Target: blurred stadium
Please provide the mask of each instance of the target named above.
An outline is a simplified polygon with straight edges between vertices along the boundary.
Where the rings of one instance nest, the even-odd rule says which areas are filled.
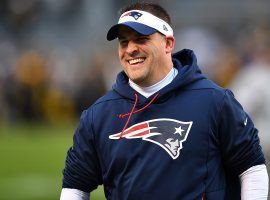
[[[102,0],[0,0],[0,161],[0,192],[2,200],[47,200],[58,199],[61,191],[61,172],[64,166],[65,154],[72,142],[72,135],[81,112],[90,105],[110,88],[116,75],[121,69],[117,59],[117,42],[106,42],[106,32],[110,26],[118,20],[115,13],[125,4],[133,1],[125,0],[121,1],[115,0],[108,1]],[[270,166],[269,162],[270,158],[270,90],[266,88],[270,85],[270,0],[241,0],[237,1],[207,0],[198,1],[194,0],[156,0],[171,13],[176,39],[176,50],[187,48],[193,49],[198,57],[198,62],[205,74],[210,78],[223,87],[230,88],[254,121],[259,130],[259,134],[267,161],[268,173]],[[105,199],[101,187],[93,193],[91,199],[98,200]]]

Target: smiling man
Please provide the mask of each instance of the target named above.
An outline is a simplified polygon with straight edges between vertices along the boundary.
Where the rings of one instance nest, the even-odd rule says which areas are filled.
[[[113,200],[181,200],[199,200],[203,199],[212,200],[236,200],[267,199],[268,187],[268,179],[264,157],[259,143],[258,132],[248,115],[234,97],[231,91],[222,88],[218,86],[204,76],[197,65],[196,57],[192,51],[186,49],[172,55],[175,41],[169,15],[163,8],[158,5],[149,3],[136,3],[123,8],[118,23],[108,31],[107,39],[112,40],[118,38],[119,44],[118,50],[119,58],[123,71],[119,73],[112,90],[83,112],[81,119],[74,136],[73,145],[67,153],[66,164],[63,174],[63,187],[60,200],[84,200],[89,199],[90,192],[103,184],[106,198]]]

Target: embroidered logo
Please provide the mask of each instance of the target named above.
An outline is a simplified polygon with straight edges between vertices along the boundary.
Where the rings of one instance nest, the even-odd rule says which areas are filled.
[[[126,14],[121,16],[121,18],[125,17],[126,16],[130,16],[134,18],[136,20],[142,16],[142,14],[138,12],[134,11],[133,11],[126,13]]]
[[[121,132],[119,133],[113,134],[109,136],[109,139],[115,139],[113,140],[124,139],[136,139],[140,138],[145,141],[151,142],[159,146],[163,149],[174,159],[178,158],[180,154],[180,150],[183,149],[182,144],[187,138],[193,123],[192,121],[188,122],[184,122],[173,119],[165,118],[156,119],[150,120],[135,124],[124,131],[121,137]]]

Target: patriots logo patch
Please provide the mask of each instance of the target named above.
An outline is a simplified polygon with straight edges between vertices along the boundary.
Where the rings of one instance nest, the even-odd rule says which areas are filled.
[[[130,11],[132,12],[129,12],[122,16],[121,18],[127,16],[131,16],[132,17],[136,20],[142,16],[142,14],[138,12],[134,11]]]
[[[187,138],[193,123],[192,121],[188,122],[184,122],[173,119],[165,118],[156,119],[150,120],[135,124],[127,129],[122,133],[118,133],[110,135],[109,138],[114,140],[126,138],[127,139],[138,139],[140,138],[145,141],[151,142],[158,145],[162,148],[174,159],[178,158],[180,154],[180,150],[183,149],[182,144]]]

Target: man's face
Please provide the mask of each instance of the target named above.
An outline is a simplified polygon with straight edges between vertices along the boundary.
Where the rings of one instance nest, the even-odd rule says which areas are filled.
[[[120,62],[125,72],[130,79],[137,84],[144,87],[150,86],[156,83],[164,78],[168,72],[168,64],[166,63],[168,59],[166,42],[167,38],[158,32],[148,36],[141,35],[128,27],[123,26],[119,28],[119,47],[118,49]]]
[[[169,149],[171,150],[169,151],[171,151],[173,155],[177,155],[178,150],[179,152],[180,143],[178,139],[169,138],[165,141],[168,142],[164,145]]]

